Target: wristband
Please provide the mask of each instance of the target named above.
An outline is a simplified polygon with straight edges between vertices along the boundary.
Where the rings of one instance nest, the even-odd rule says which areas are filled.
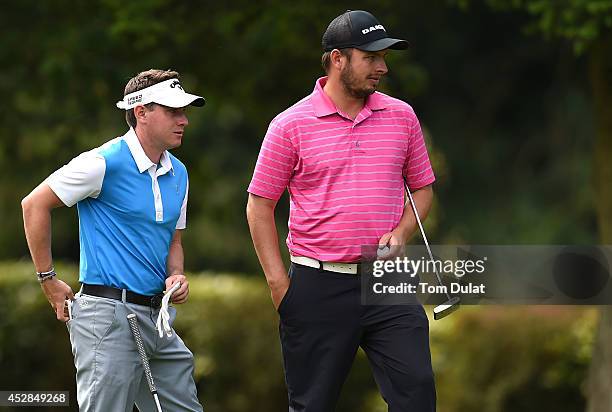
[[[50,271],[44,272],[36,272],[37,277],[39,282],[42,283],[42,282],[55,276],[56,276],[56,273],[53,267],[52,267]]]

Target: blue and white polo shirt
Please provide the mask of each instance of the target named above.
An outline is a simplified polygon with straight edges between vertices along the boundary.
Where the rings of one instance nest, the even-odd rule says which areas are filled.
[[[167,151],[163,153],[158,167],[147,157],[134,130],[130,128],[126,134],[78,156],[44,180],[64,204],[70,207],[76,203],[79,217],[80,259],[80,282],[90,284],[124,288],[140,294],[151,295],[161,292],[165,288],[166,265],[170,242],[176,229],[184,229],[186,225],[186,211],[188,192],[188,177],[185,165]]]

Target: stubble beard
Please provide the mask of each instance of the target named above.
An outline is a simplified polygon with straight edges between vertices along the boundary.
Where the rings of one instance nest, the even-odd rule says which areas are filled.
[[[377,88],[361,88],[357,86],[357,80],[354,75],[352,68],[349,63],[341,72],[340,75],[340,79],[344,89],[351,96],[355,98],[364,99],[375,92]]]

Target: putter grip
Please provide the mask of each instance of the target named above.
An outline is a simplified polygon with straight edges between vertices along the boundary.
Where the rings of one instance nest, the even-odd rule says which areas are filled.
[[[146,378],[151,392],[156,394],[156,388],[153,379],[148,360],[144,347],[143,341],[140,332],[137,319],[135,314],[128,314],[127,317],[130,329],[134,337],[135,342],[142,362],[145,373]]]

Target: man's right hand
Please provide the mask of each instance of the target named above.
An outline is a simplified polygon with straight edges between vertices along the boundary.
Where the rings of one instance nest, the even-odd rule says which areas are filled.
[[[289,288],[290,280],[288,276],[285,277],[277,281],[275,285],[270,285],[271,295],[274,307],[277,311],[283,299]]]
[[[275,224],[274,212],[277,200],[269,199],[252,194],[249,194],[247,206],[247,218],[251,234],[255,248],[269,287],[271,292],[271,296],[274,306],[277,311],[289,287],[290,281],[284,264],[282,258],[278,242],[278,235]]]
[[[66,300],[74,300],[74,293],[69,285],[55,277],[45,280],[40,284],[46,297],[56,314],[57,319],[63,322],[67,322],[69,319],[68,313],[66,311]]]

